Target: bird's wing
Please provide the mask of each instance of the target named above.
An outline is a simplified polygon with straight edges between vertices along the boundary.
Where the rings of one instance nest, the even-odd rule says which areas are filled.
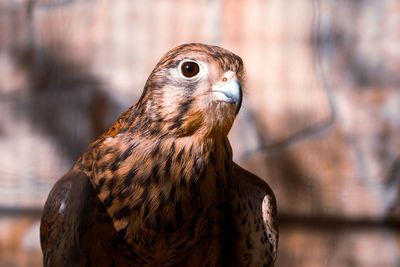
[[[231,180],[228,190],[228,205],[226,219],[225,219],[227,247],[226,255],[227,259],[231,264],[228,266],[266,266],[270,267],[274,265],[277,251],[278,235],[277,211],[275,197],[271,189],[263,180],[234,163]]]
[[[94,266],[98,267],[109,266],[131,266],[129,259],[131,255],[132,250],[118,234],[113,226],[111,218],[106,211],[103,204],[99,200],[87,175],[78,170],[72,170],[61,178],[54,186],[49,195],[44,207],[41,224],[40,234],[44,266],[49,267]]]
[[[51,191],[45,204],[41,222],[40,233],[40,237],[43,254],[44,266],[79,266],[79,252],[78,235],[83,207],[86,197],[86,193],[90,187],[89,180],[87,176],[82,172],[72,170],[61,178],[54,186]]]

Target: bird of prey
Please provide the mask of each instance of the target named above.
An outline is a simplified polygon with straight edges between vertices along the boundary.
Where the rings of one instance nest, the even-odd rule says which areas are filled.
[[[277,215],[275,197],[269,186],[261,179],[240,167],[232,159],[232,151],[227,135],[241,106],[244,68],[240,57],[220,47],[196,43],[191,43],[176,47],[163,56],[149,76],[142,95],[138,102],[121,115],[111,128],[91,144],[70,170],[54,186],[49,195],[44,208],[40,232],[44,266],[246,266],[273,266],[276,257],[278,236]]]

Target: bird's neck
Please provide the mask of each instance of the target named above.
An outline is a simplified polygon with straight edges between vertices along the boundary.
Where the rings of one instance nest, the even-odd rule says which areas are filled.
[[[162,137],[180,138],[185,137],[193,137],[200,141],[203,140],[213,140],[217,142],[226,138],[232,126],[235,117],[232,113],[213,112],[207,113],[201,112],[195,109],[181,110],[177,113],[175,109],[167,113],[163,113],[153,107],[158,105],[144,98],[135,105],[122,114],[114,124],[103,136],[115,136],[122,133],[127,133],[136,135],[137,137],[151,139],[153,138],[158,139]]]

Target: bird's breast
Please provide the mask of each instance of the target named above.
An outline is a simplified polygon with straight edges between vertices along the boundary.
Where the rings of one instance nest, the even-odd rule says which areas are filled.
[[[104,205],[113,222],[114,227],[121,237],[145,258],[153,259],[160,258],[173,260],[177,254],[184,256],[202,239],[210,239],[221,225],[222,204],[224,196],[224,192],[230,172],[232,162],[229,143],[204,142],[200,144],[189,139],[183,140],[174,139],[152,142],[147,144],[143,142],[120,142],[118,149],[112,144],[99,150],[92,158],[97,159],[92,164],[91,180],[100,200]]]

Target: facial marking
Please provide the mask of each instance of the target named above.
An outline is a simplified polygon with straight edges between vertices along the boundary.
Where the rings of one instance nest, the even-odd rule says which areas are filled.
[[[198,132],[207,133],[215,130],[227,134],[240,107],[242,94],[240,86],[243,68],[241,58],[222,48],[197,44],[189,44],[177,48],[167,53],[157,65],[149,79],[148,95],[154,108],[154,103],[158,103],[157,110],[149,111],[152,113],[157,112],[157,116],[149,115],[154,118],[158,118],[159,128],[175,133],[190,134]]]

